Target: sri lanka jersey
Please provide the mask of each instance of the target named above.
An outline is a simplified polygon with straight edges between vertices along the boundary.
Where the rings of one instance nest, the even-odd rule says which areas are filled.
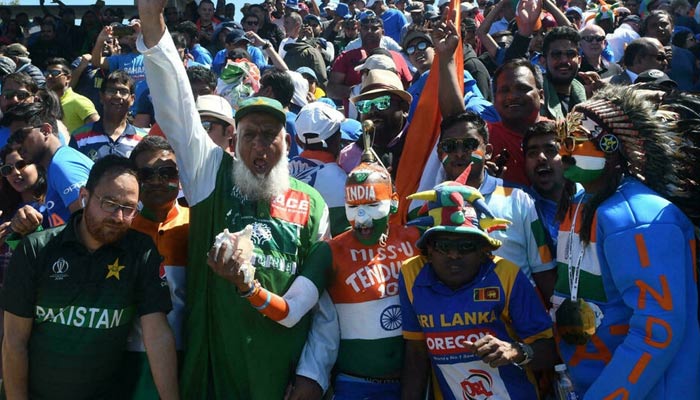
[[[418,228],[391,225],[389,229],[389,237],[385,246],[374,245],[368,246],[359,242],[352,231],[345,232],[329,242],[332,252],[333,278],[328,290],[337,310],[341,336],[338,358],[336,367],[339,372],[370,377],[380,377],[398,373],[401,368],[403,360],[403,343],[401,327],[401,312],[398,294],[398,283],[402,262],[416,255],[415,244],[420,235]]]
[[[597,209],[591,230],[590,243],[583,248],[579,238],[581,215],[577,216],[573,235],[571,229],[573,214],[560,225],[557,255],[558,275],[553,302],[555,308],[570,296],[567,251],[571,252],[575,263],[582,251],[578,297],[598,307],[599,324],[595,334],[586,345],[577,346],[558,340],[561,357],[567,364],[577,392],[587,399],[700,399],[700,383],[697,378],[700,367],[700,330],[697,317],[698,312],[695,240],[693,226],[678,208],[635,179],[627,178],[612,196],[603,202]]]
[[[399,282],[404,338],[408,340],[425,340],[439,387],[436,398],[455,399],[537,399],[537,393],[532,376],[528,369],[512,365],[493,368],[463,347],[466,341],[473,342],[488,334],[506,341],[521,341],[529,344],[539,339],[552,337],[551,321],[537,293],[522,271],[514,264],[498,257],[482,265],[479,274],[469,283],[454,291],[439,281],[432,267],[424,257],[416,257],[404,262]]]

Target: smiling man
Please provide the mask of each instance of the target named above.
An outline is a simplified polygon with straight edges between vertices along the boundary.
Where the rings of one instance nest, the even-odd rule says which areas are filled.
[[[579,71],[581,60],[579,49],[580,35],[576,30],[570,27],[556,27],[545,36],[543,44],[543,56],[545,60],[547,72],[544,83],[544,99],[545,103],[540,112],[544,116],[553,119],[564,118],[572,107],[586,99],[585,87],[575,79]]]
[[[193,98],[184,67],[178,57],[162,16],[165,0],[139,1],[143,35],[138,44],[144,54],[149,86],[161,95],[153,97],[155,114],[175,152],[183,190],[191,208],[187,293],[198,293],[188,297],[186,308],[187,351],[184,362],[182,394],[184,398],[271,399],[282,398],[306,339],[311,320],[308,312],[317,301],[325,285],[322,272],[323,260],[314,259],[313,246],[328,234],[328,209],[316,190],[288,176],[287,149],[290,143],[284,127],[286,115],[280,103],[266,97],[255,97],[241,102],[236,114],[235,159],[214,143],[203,127]],[[254,247],[252,260],[243,260],[236,251],[231,257],[212,247],[216,234],[224,231],[239,232],[249,226]],[[245,280],[240,266],[248,261],[256,269],[252,280]]]

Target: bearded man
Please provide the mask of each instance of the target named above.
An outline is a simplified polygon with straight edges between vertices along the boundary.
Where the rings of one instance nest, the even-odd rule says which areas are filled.
[[[137,44],[144,55],[149,87],[160,95],[153,98],[155,114],[175,152],[183,190],[191,208],[187,287],[185,355],[182,392],[184,398],[268,399],[282,398],[307,336],[311,317],[305,315],[317,301],[324,285],[321,267],[325,262],[313,259],[312,246],[328,234],[328,210],[317,191],[289,176],[286,156],[289,140],[285,130],[286,115],[280,103],[265,97],[251,98],[241,103],[235,115],[236,135],[233,140],[237,159],[226,153],[211,140],[201,124],[184,67],[178,57],[162,16],[165,0],[139,1],[143,35]],[[225,256],[227,247],[213,248],[215,235],[227,229],[232,233],[251,226],[254,255],[250,260],[241,259],[239,249],[233,247],[233,255]],[[241,266],[249,262],[256,270],[252,280],[245,279]]]

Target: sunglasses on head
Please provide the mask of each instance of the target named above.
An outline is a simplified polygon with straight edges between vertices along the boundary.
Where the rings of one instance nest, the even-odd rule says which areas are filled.
[[[173,166],[163,166],[155,168],[146,167],[138,169],[137,173],[139,180],[143,182],[148,181],[152,179],[157,176],[165,180],[175,180],[179,178],[179,173],[177,168]]]
[[[354,104],[359,113],[364,114],[368,114],[371,110],[373,106],[377,111],[381,111],[385,110],[389,108],[391,104],[391,98],[388,94],[384,96],[381,96],[374,99],[368,100],[361,100]]]
[[[414,45],[408,46],[406,49],[406,53],[409,55],[415,54],[414,53],[419,50],[424,51],[429,47],[429,43],[426,41],[422,41],[420,42],[419,42]]]
[[[467,254],[471,253],[475,251],[480,248],[480,243],[472,240],[445,240],[441,241],[435,241],[433,244],[434,249],[443,254],[448,254],[454,251],[460,254]]]
[[[0,173],[3,177],[7,177],[9,176],[16,170],[21,172],[28,164],[23,160],[19,160],[14,164],[5,164],[1,166],[0,167]]]
[[[605,40],[605,36],[599,35],[591,35],[587,36],[583,36],[582,39],[583,40],[586,42],[590,43],[597,42],[599,43],[604,41]]]
[[[439,144],[441,150],[445,153],[452,153],[460,149],[466,152],[471,152],[475,150],[479,147],[480,143],[478,139],[472,138],[466,138],[464,139],[448,139],[442,140]]]
[[[66,74],[63,70],[57,70],[53,69],[55,70],[47,70],[45,74],[48,77],[57,77]]]
[[[19,101],[23,101],[27,99],[32,96],[31,92],[28,91],[23,89],[13,90],[9,90],[9,89],[2,92],[2,96],[8,99],[16,98]]]

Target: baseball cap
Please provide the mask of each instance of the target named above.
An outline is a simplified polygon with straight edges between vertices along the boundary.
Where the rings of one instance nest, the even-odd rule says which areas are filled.
[[[367,0],[366,5],[367,8],[370,8],[375,4],[379,2],[383,2],[383,0]]]
[[[312,77],[317,83],[318,81],[318,79],[316,74],[314,70],[309,67],[301,67],[296,70],[297,73],[304,75],[308,75]]]
[[[350,12],[349,11],[349,7],[347,3],[339,2],[337,6],[335,11],[336,15],[337,15],[342,18],[347,18],[351,16]]]
[[[304,22],[308,22],[312,20],[316,21],[319,25],[322,23],[321,19],[317,16],[313,14],[307,14],[303,19]]]
[[[286,8],[290,8],[294,10],[299,11],[299,1],[297,0],[286,0],[285,5]]]
[[[414,40],[418,38],[423,39],[428,42],[432,45],[432,40],[428,34],[423,31],[417,30],[409,30],[406,34],[401,44],[402,48],[405,50],[409,43]]]
[[[477,5],[471,2],[464,2],[460,4],[460,6],[461,12],[466,13],[471,11],[477,8]]]
[[[356,71],[371,70],[377,70],[375,69],[385,70],[396,71],[396,65],[392,58],[388,56],[381,54],[376,54],[370,56],[364,60],[364,62],[354,68]]]
[[[248,114],[257,112],[269,114],[279,121],[278,122],[284,126],[286,122],[286,114],[280,102],[274,99],[260,96],[262,97],[254,97],[246,99],[239,103],[239,107],[234,117],[237,126],[240,121]]]
[[[359,140],[362,133],[362,125],[358,120],[348,118],[343,121],[341,125],[341,139],[354,142]]]
[[[443,6],[448,4],[451,1],[449,0],[439,0],[438,3],[438,8],[444,7]]]
[[[570,14],[574,13],[578,14],[578,17],[581,18],[583,17],[582,9],[576,6],[571,6],[573,7],[568,7],[566,11],[565,10],[565,14]]]
[[[673,80],[669,76],[663,72],[657,69],[649,69],[639,74],[637,78],[633,83],[653,83],[660,86],[664,86],[672,88],[677,88],[678,84]]]
[[[19,43],[14,43],[5,47],[4,54],[6,56],[11,56],[28,57],[29,53],[26,47]]]
[[[196,101],[196,107],[201,117],[202,116],[210,116],[222,120],[231,125],[235,125],[234,119],[232,118],[233,112],[231,105],[226,99],[218,95],[200,95]]]
[[[232,43],[234,44],[243,41],[250,43],[250,40],[245,36],[245,32],[241,29],[232,29],[227,35],[225,41],[227,43]]]
[[[622,20],[621,23],[626,23],[626,22],[639,24],[641,23],[641,19],[638,15],[632,14],[633,15],[629,15]]]
[[[306,144],[322,143],[326,147],[325,141],[340,130],[343,122],[345,118],[343,114],[327,104],[319,102],[313,102],[303,107],[297,115],[295,122],[296,134],[300,142]]]
[[[4,76],[12,73],[15,72],[16,68],[16,64],[13,60],[8,57],[2,56],[0,56],[0,77],[4,77]]]

